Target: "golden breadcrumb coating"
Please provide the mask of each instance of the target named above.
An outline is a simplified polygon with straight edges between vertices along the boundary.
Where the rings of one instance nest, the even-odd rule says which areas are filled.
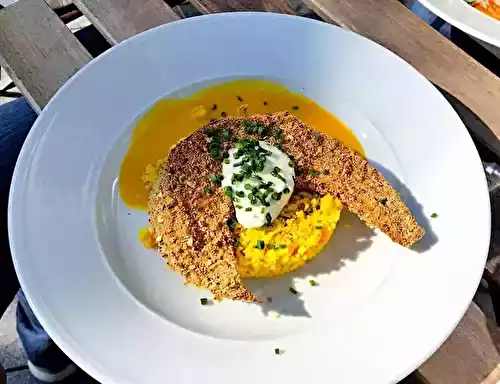
[[[305,190],[322,195],[329,194],[339,198],[346,208],[360,217],[370,227],[377,227],[395,242],[404,246],[410,246],[423,237],[424,232],[397,193],[379,172],[357,153],[337,140],[314,130],[286,111],[269,115],[256,115],[245,118],[224,118],[202,128],[177,144],[171,151],[164,169],[149,195],[149,210],[150,222],[160,251],[172,269],[181,273],[187,282],[211,291],[216,299],[225,298],[248,301],[259,301],[244,285],[238,272],[232,233],[226,222],[235,216],[232,202],[225,197],[223,192],[208,179],[209,174],[220,174],[222,170],[221,162],[210,157],[207,149],[211,140],[202,132],[208,128],[230,130],[231,134],[240,139],[257,137],[245,133],[242,126],[244,120],[255,122],[267,128],[267,133],[258,139],[276,144],[275,131],[279,128],[281,149],[295,160],[297,169],[303,172],[296,174],[295,190]],[[224,143],[224,148],[228,150],[232,143]],[[207,195],[207,188],[213,192]]]

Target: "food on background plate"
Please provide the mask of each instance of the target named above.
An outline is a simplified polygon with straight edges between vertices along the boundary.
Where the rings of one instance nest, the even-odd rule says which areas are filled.
[[[476,9],[485,14],[497,20],[500,20],[500,0],[463,0],[472,6]]]
[[[294,255],[293,236],[287,238],[280,230],[279,225],[288,226],[279,217],[294,192],[306,191],[313,194],[311,209],[305,212],[318,222],[314,229],[321,232],[320,239],[326,242],[333,232],[338,217],[325,218],[321,215],[331,209],[339,212],[342,205],[365,221],[368,226],[378,228],[398,244],[409,247],[424,235],[424,231],[418,224],[397,193],[377,170],[355,151],[330,136],[314,130],[288,112],[267,115],[256,115],[245,118],[223,118],[200,129],[179,143],[171,150],[166,163],[149,194],[149,211],[151,230],[160,251],[172,269],[181,273],[187,282],[211,291],[216,299],[225,298],[248,301],[260,301],[244,286],[239,266],[246,260],[249,274],[270,276],[280,274],[280,265],[291,250]],[[296,213],[294,217],[299,245],[302,232],[309,236],[313,220],[301,226],[306,217]],[[298,266],[320,251],[319,243],[291,267],[284,268],[285,272]],[[254,241],[255,257],[243,251],[245,260],[238,259],[238,245],[247,251]],[[277,242],[265,236],[274,231],[284,239]],[[267,262],[254,267],[254,262],[261,258]],[[280,250],[288,253],[281,257]]]

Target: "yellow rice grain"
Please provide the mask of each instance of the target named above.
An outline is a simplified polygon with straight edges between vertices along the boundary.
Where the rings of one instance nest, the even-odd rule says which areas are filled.
[[[281,216],[273,222],[272,226],[267,228],[252,228],[248,229],[238,226],[235,232],[239,239],[237,250],[238,266],[241,276],[249,278],[258,278],[278,276],[299,268],[312,259],[323,249],[331,237],[339,220],[342,207],[341,202],[330,195],[315,199],[311,194],[302,192],[294,195],[289,203],[284,209]],[[261,249],[256,248],[257,241],[264,241],[265,247]]]
[[[234,234],[239,240],[239,244],[236,250],[238,267],[241,276],[248,278],[259,278],[279,276],[303,266],[307,261],[311,260],[321,252],[332,236],[338,222],[342,208],[342,203],[331,195],[327,195],[320,198],[306,192],[299,192],[293,194],[290,200],[276,220],[268,228],[244,228],[238,224]],[[158,178],[160,170],[164,165],[165,159],[153,164],[148,165],[143,176],[143,182],[149,190]],[[151,248],[157,245],[149,230],[145,228],[140,231],[140,240],[146,248]],[[259,240],[264,241],[265,247],[261,249],[255,248]]]

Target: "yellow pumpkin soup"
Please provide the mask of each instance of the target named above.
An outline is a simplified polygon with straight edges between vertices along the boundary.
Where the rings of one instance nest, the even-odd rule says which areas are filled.
[[[315,102],[276,83],[260,80],[247,79],[227,82],[210,87],[197,92],[186,98],[179,99],[169,98],[158,101],[139,120],[133,133],[130,146],[121,166],[119,178],[119,189],[122,200],[130,207],[146,210],[148,193],[142,178],[148,165],[156,165],[158,161],[165,158],[173,145],[196,130],[216,119],[229,116],[252,115],[288,111],[312,127],[341,141],[363,155],[361,145],[351,130],[333,115]]]

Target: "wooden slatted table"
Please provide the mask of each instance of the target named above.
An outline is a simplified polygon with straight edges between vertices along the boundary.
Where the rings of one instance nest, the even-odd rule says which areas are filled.
[[[306,4],[326,21],[357,32],[379,43],[405,59],[434,83],[459,100],[489,127],[471,133],[500,155],[500,79],[424,23],[396,0],[305,0]],[[0,66],[4,67],[37,112],[41,111],[59,87],[79,69],[91,60],[91,56],[53,12],[40,0],[21,0],[0,11]],[[500,384],[500,330],[492,319],[473,302],[458,327],[441,348],[409,379],[407,383],[448,384]],[[179,16],[161,0],[74,0],[77,6],[112,45],[131,36],[161,24],[177,20]],[[192,0],[192,4],[202,13],[252,10],[294,14],[286,0]]]

